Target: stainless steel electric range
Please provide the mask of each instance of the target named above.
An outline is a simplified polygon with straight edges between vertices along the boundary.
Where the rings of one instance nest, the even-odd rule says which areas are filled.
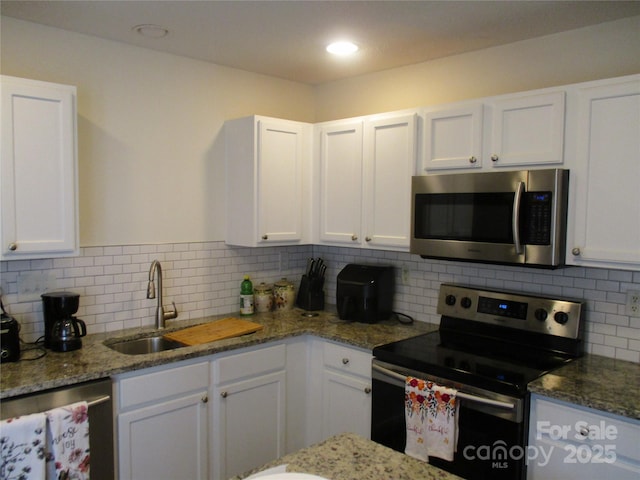
[[[430,457],[429,462],[443,469],[468,479],[524,479],[526,474],[526,446],[529,404],[528,383],[582,355],[582,318],[585,306],[582,301],[552,298],[448,284],[443,284],[439,291],[438,309],[441,319],[438,331],[377,347],[373,351],[372,440],[403,452],[406,440],[404,409],[405,378],[409,376],[430,380],[440,385],[456,389],[459,409],[458,440],[456,453],[452,462]]]

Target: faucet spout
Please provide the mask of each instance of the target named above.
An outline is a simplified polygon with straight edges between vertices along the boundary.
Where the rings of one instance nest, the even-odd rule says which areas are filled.
[[[165,312],[165,308],[163,305],[163,293],[162,270],[161,263],[157,260],[153,260],[149,272],[149,276],[147,288],[147,298],[152,299],[156,298],[156,292],[154,280],[157,277],[158,292],[157,297],[157,303],[155,316],[156,326],[157,329],[164,329],[166,320],[177,318],[178,314],[175,302],[172,302],[172,308],[168,308]]]

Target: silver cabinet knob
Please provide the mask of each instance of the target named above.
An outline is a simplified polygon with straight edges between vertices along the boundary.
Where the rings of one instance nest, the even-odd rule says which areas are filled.
[[[268,240],[268,235],[264,234],[266,235],[262,235],[262,240]]]
[[[226,391],[224,391],[220,393],[221,397],[223,398],[227,398],[228,394],[228,392]]]
[[[10,243],[8,247],[9,252],[10,251],[14,251],[17,250],[18,247],[16,243]]]
[[[364,391],[366,395],[367,394],[370,394],[372,391],[371,387],[365,387]]]
[[[477,162],[477,158],[475,156],[471,156],[469,159],[469,163],[474,164]]]
[[[590,430],[589,430],[588,426],[583,426],[579,429],[578,434],[581,436],[587,438],[589,435]]]
[[[572,250],[572,254],[575,256],[579,256],[581,255],[581,251],[579,247],[574,247]]]
[[[204,395],[201,399],[202,403],[208,403],[208,399],[209,400],[207,395]]]
[[[347,365],[349,362],[350,361],[348,357],[347,359],[346,357],[342,359],[342,363],[345,365]]]
[[[356,241],[358,240],[358,236],[355,234],[353,234],[351,238],[353,240],[351,241]]]
[[[491,157],[492,162],[497,162],[499,160],[499,156],[495,154],[494,153]]]

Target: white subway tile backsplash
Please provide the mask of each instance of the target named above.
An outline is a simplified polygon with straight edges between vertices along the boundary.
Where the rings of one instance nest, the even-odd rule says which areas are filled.
[[[239,285],[244,274],[249,274],[255,284],[262,282],[270,283],[285,277],[297,284],[310,256],[323,258],[328,267],[325,291],[327,305],[335,303],[336,276],[347,263],[378,263],[396,265],[395,310],[422,322],[439,323],[439,316],[436,311],[438,291],[441,283],[450,282],[490,288],[505,289],[586,300],[586,351],[593,353],[640,363],[640,319],[626,316],[626,291],[640,289],[640,272],[579,268],[568,268],[551,271],[458,262],[427,260],[406,253],[339,247],[307,246],[254,248],[226,246],[223,242],[107,246],[82,248],[80,257],[43,260],[0,262],[0,279],[5,307],[21,322],[23,340],[33,341],[42,335],[42,306],[40,301],[18,303],[17,280],[19,274],[28,271],[48,271],[56,278],[55,290],[69,290],[81,295],[79,317],[86,321],[90,333],[113,332],[126,328],[152,325],[156,302],[145,298],[150,263],[157,258],[163,266],[164,303],[176,302],[181,319],[191,319],[212,315],[231,314],[237,312]],[[408,269],[407,285],[402,283],[401,268]]]

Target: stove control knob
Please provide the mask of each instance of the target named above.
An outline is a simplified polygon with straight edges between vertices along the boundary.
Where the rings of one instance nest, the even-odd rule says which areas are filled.
[[[554,320],[558,323],[563,325],[567,323],[569,319],[569,317],[567,313],[563,312],[556,312],[554,316]]]
[[[456,301],[456,297],[454,295],[450,294],[445,297],[445,301],[446,305],[451,306],[455,305]]]
[[[537,320],[541,322],[543,322],[547,319],[548,313],[547,315],[547,311],[542,308],[539,308],[535,310],[534,315]]]
[[[472,304],[472,303],[471,299],[467,297],[463,297],[461,300],[461,306],[466,309],[470,308]]]

